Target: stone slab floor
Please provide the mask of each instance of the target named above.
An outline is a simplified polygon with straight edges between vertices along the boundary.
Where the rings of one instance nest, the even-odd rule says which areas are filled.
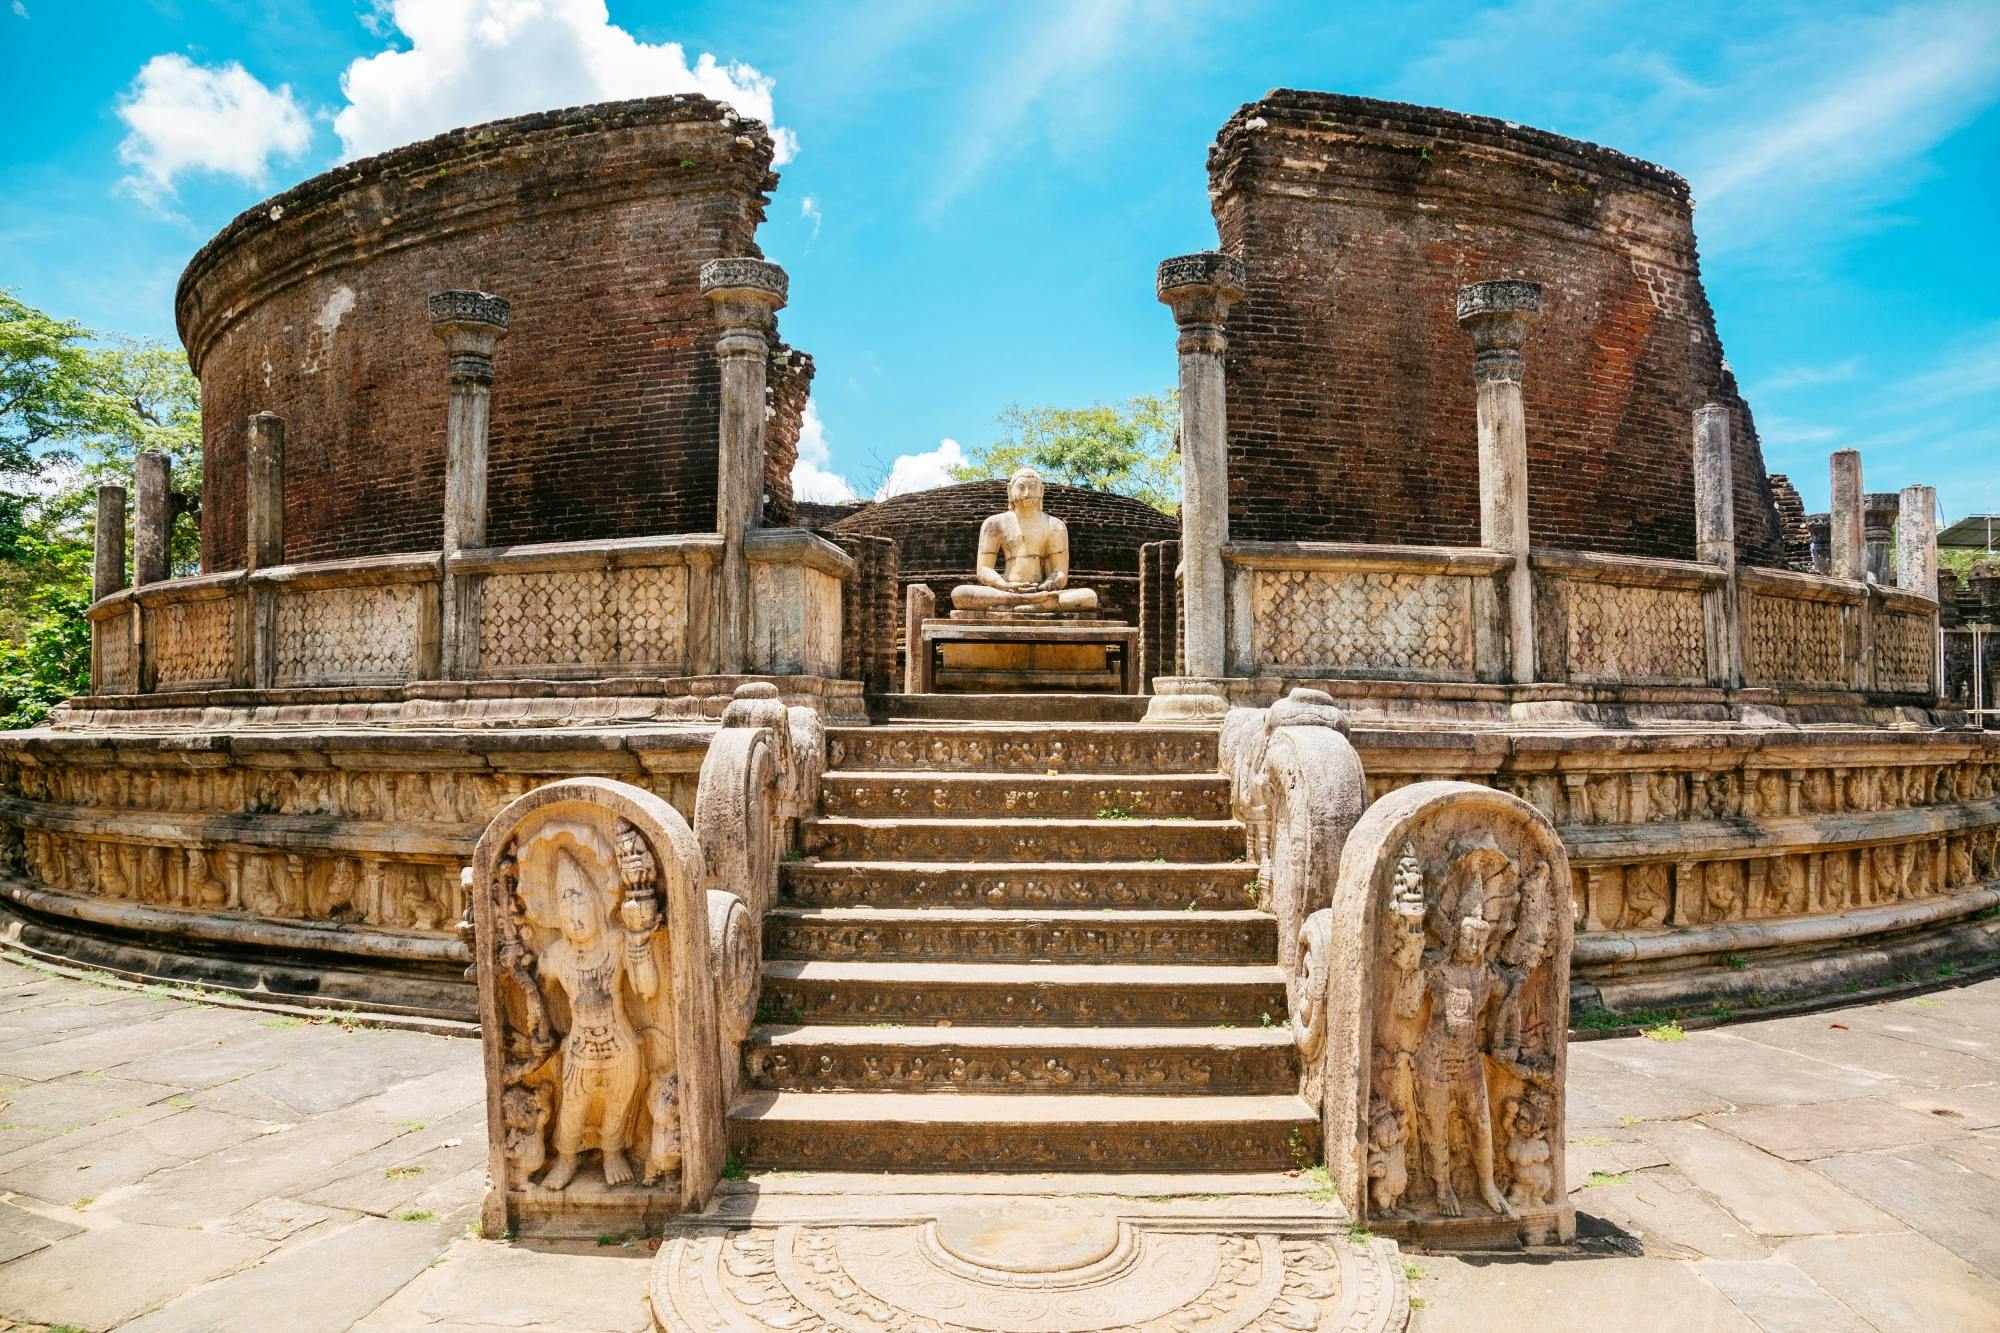
[[[0,1329],[331,1333],[345,1329],[610,1333],[651,1328],[643,1296],[650,1256],[644,1240],[529,1247],[472,1237],[484,1166],[479,1049],[467,1040],[316,1022],[59,977],[0,960]],[[2000,1330],[2000,980],[1913,999],[1687,1034],[1683,1040],[1620,1039],[1572,1046],[1569,1170],[1584,1243],[1570,1255],[1410,1256],[1417,1329],[1801,1330]]]

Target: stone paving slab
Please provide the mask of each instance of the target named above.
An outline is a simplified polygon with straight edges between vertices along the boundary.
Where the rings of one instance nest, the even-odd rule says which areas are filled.
[[[0,1165],[0,1330],[16,1319],[88,1329],[227,1330],[647,1330],[648,1246],[642,1241],[552,1246],[476,1240],[470,1230],[484,1178],[483,1096],[478,1045],[450,1038],[357,1029],[53,977],[0,959]],[[1416,1328],[1547,1331],[1602,1323],[1620,1333],[1660,1330],[2000,1330],[2000,981],[1912,999],[1692,1033],[1676,1043],[1636,1038],[1579,1043],[1572,1049],[1568,1165],[1582,1244],[1558,1256],[1411,1255]],[[1299,1180],[1270,1175],[1247,1197],[1223,1196],[1226,1177],[940,1177],[946,1194],[1134,1196],[1216,1214],[1269,1208]],[[733,1185],[723,1201],[764,1193],[802,1220],[899,1187],[891,1178],[824,1174]]]

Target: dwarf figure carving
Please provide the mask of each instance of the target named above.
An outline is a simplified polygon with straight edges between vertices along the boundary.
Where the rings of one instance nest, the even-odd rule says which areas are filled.
[[[1408,1187],[1407,1153],[1407,1117],[1378,1093],[1371,1096],[1367,1158],[1370,1197],[1374,1211],[1384,1215],[1393,1212]]]
[[[1532,1088],[1521,1097],[1508,1099],[1502,1111],[1507,1129],[1506,1154],[1511,1178],[1507,1196],[1509,1206],[1517,1211],[1546,1205],[1551,1199],[1554,1186],[1551,1148],[1548,1142],[1547,1095]]]
[[[682,1162],[678,1075],[669,1071],[654,1075],[648,1094],[648,1109],[651,1120],[651,1133],[642,1177],[646,1184],[655,1184],[679,1172]]]
[[[531,1086],[516,1084],[507,1087],[502,1093],[501,1104],[506,1154],[524,1176],[532,1176],[547,1164],[546,1130],[552,1108],[553,1094],[546,1084]]]

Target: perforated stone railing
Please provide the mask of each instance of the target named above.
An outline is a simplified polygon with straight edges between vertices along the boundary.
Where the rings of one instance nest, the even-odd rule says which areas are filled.
[[[448,558],[433,552],[297,565],[148,584],[103,598],[91,608],[94,693],[108,695],[257,688],[274,689],[394,685],[445,678],[562,680],[717,674],[721,670],[716,573],[723,542],[717,534],[695,534],[466,550]],[[804,530],[766,529],[749,533],[745,548],[755,594],[748,609],[749,674],[839,676],[842,665],[842,586],[853,573],[849,556]],[[455,655],[444,651],[448,620],[465,639]],[[463,599],[456,621],[443,614],[446,595]]]
[[[1539,678],[1595,684],[1647,684],[1693,686],[1728,683],[1726,643],[1709,631],[1708,601],[1719,595],[1727,581],[1726,570],[1698,563],[1567,552],[1547,551],[1533,553],[1537,672]]]
[[[1506,649],[1498,575],[1509,563],[1501,553],[1472,549],[1367,546],[1332,543],[1243,543],[1224,548],[1228,579],[1228,656],[1232,676],[1361,677],[1448,681],[1501,679]]]

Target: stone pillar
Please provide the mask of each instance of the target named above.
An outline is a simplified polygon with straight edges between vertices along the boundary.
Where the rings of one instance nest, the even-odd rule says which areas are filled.
[[[723,535],[719,605],[720,670],[726,675],[742,674],[749,660],[750,616],[749,570],[744,551],[745,532],[756,524],[763,484],[767,373],[774,313],[786,303],[789,279],[779,265],[748,257],[710,260],[700,270],[700,291],[709,300],[720,331],[716,346],[720,369],[721,392],[716,510],[717,530]]]
[[[451,569],[452,558],[464,550],[485,545],[487,460],[494,349],[509,329],[510,307],[506,299],[477,291],[449,290],[430,296],[428,306],[433,332],[444,342],[448,355],[447,451],[442,543],[444,559],[440,626],[442,673],[446,678],[463,678],[475,674],[478,662],[478,580],[460,578]]]
[[[169,576],[172,505],[170,489],[171,461],[168,454],[142,451],[135,460],[136,522],[134,577],[135,586],[163,581]]]
[[[1703,600],[1709,681],[1726,689],[1741,684],[1733,504],[1733,456],[1730,419],[1726,407],[1711,402],[1694,413],[1693,440],[1696,507],[1696,545],[1697,561],[1725,570],[1725,582],[1704,592]]]
[[[1931,486],[1913,485],[1901,490],[1896,537],[1897,561],[1897,586],[1934,600],[1938,597],[1936,504],[1934,490]]]
[[[1227,344],[1224,326],[1229,310],[1243,295],[1246,273],[1240,260],[1220,252],[1204,252],[1167,259],[1156,270],[1156,294],[1172,311],[1179,332],[1177,342],[1182,431],[1183,494],[1181,520],[1183,672],[1190,680],[1219,680],[1228,674],[1223,548],[1229,540],[1226,409],[1223,355]]]
[[[1869,493],[1864,496],[1864,520],[1865,568],[1870,580],[1880,585],[1892,585],[1896,582],[1893,545],[1900,506],[1900,496],[1896,493]]]
[[[126,515],[127,493],[123,486],[101,485],[97,488],[92,591],[93,602],[119,591],[126,586]]]
[[[1506,638],[1509,645],[1509,680],[1526,683],[1535,679],[1534,615],[1530,566],[1526,431],[1521,386],[1525,369],[1521,349],[1540,310],[1540,283],[1506,279],[1461,287],[1456,304],[1456,319],[1474,343],[1481,509],[1481,545],[1511,555],[1514,564],[1507,577]]]
[[[246,458],[246,567],[250,572],[283,564],[283,463],[285,428],[283,418],[269,412],[259,412],[249,418]]]
[[[1843,449],[1831,454],[1831,505],[1829,525],[1829,574],[1835,578],[1860,581],[1865,577],[1864,499],[1861,456],[1857,450]]]

